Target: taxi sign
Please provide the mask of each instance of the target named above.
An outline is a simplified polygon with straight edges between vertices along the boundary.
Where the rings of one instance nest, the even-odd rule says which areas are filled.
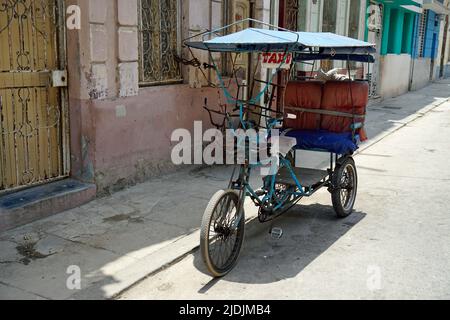
[[[265,52],[267,53],[261,53],[262,68],[273,69],[281,68],[282,69],[290,69],[293,60],[293,56],[292,53],[285,53],[279,52],[269,53]]]

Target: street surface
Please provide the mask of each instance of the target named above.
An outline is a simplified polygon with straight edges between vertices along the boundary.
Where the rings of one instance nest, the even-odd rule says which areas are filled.
[[[205,271],[198,251],[163,271],[146,279],[121,295],[121,299],[359,299],[450,299],[450,293],[450,122],[450,103],[445,103],[368,148],[355,157],[359,175],[359,191],[354,213],[343,221],[335,218],[328,192],[324,190],[297,206],[274,224],[284,230],[284,236],[279,240],[274,240],[268,235],[269,225],[250,224],[240,259],[235,269],[228,276],[214,281]]]
[[[227,185],[232,167],[218,166],[194,168],[182,167],[176,172],[164,175],[64,212],[0,234],[0,299],[265,299],[422,298],[450,298],[450,165],[450,102],[450,80],[442,80],[415,92],[373,103],[368,109],[366,127],[370,140],[362,145],[359,153],[355,158],[359,174],[359,190],[353,215],[343,220],[336,219],[331,204],[330,194],[324,189],[311,198],[304,200],[274,224],[284,229],[284,236],[279,240],[272,240],[268,234],[270,225],[249,221],[242,254],[235,269],[223,279],[214,280],[206,273],[198,253],[199,228],[204,210],[213,193]],[[300,158],[303,167],[321,167],[329,162],[327,154],[305,153]],[[256,211],[252,204],[245,207],[247,219],[255,219]],[[253,185],[259,186],[261,180],[253,176]]]

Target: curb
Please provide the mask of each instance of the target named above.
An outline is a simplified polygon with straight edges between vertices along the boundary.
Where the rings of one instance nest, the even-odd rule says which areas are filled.
[[[387,137],[411,123],[419,119],[431,111],[440,106],[450,101],[450,97],[440,102],[433,103],[410,115],[405,119],[412,118],[391,129],[389,129],[376,139],[369,142],[355,152],[355,155],[359,154],[366,150],[372,146],[378,143]]]

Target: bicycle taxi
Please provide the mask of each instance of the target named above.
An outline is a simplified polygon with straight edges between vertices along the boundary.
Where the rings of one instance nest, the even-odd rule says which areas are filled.
[[[262,187],[256,189],[250,185],[250,175],[255,168],[267,166],[267,162],[259,158],[255,163],[249,159],[251,153],[249,141],[244,139],[245,152],[243,161],[236,165],[227,188],[219,191],[212,197],[205,211],[201,226],[200,248],[203,260],[209,272],[215,277],[224,276],[235,266],[243,243],[245,224],[244,201],[248,196],[258,209],[258,218],[261,223],[272,221],[290,209],[304,197],[309,197],[324,186],[331,194],[332,204],[338,217],[342,218],[351,215],[356,198],[358,181],[356,165],[352,157],[360,142],[367,139],[364,129],[364,124],[369,87],[367,80],[352,80],[350,62],[373,63],[375,48],[373,44],[329,33],[294,32],[251,19],[246,19],[216,30],[197,35],[202,41],[195,41],[191,38],[184,42],[194,56],[195,48],[209,53],[209,63],[203,66],[216,72],[218,85],[227,100],[217,111],[204,104],[215,126],[233,131],[252,129],[264,133],[272,162],[268,171],[262,180]],[[347,63],[347,77],[339,80],[319,81],[313,76],[316,70],[315,65],[316,60],[341,60]],[[327,171],[297,167],[295,159],[296,149],[330,153],[330,163]],[[245,54],[250,55],[247,61],[256,63],[247,83],[238,78],[237,59]],[[217,63],[217,53],[229,55],[233,71],[227,84]],[[279,64],[266,72],[266,79],[257,79],[268,59]],[[265,28],[243,28],[239,31],[227,34],[236,24],[261,25]],[[294,64],[304,64],[311,71],[298,78]],[[218,124],[212,119],[222,115],[223,121]],[[273,230],[275,235],[281,236],[281,230]],[[279,130],[279,136],[272,133],[273,129]]]

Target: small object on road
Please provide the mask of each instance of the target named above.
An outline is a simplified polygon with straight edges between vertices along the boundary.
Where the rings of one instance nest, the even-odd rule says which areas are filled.
[[[281,228],[277,227],[273,227],[272,229],[271,227],[270,233],[271,237],[276,240],[278,240],[282,238],[283,234],[283,230]]]

